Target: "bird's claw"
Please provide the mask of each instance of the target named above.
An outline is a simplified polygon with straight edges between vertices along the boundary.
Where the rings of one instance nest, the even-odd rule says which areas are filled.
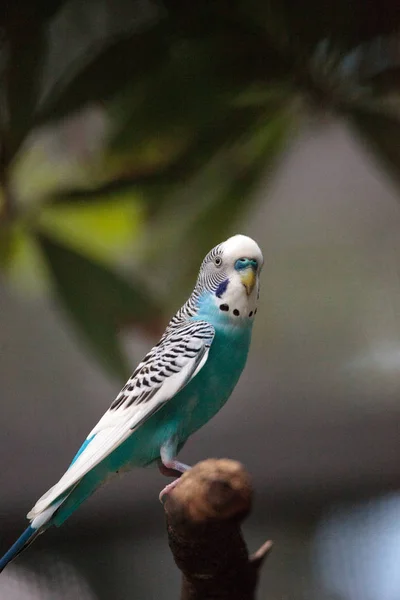
[[[173,490],[179,481],[180,479],[179,477],[173,481],[165,486],[161,491],[159,495],[159,499],[162,504],[164,503],[164,502],[163,498]]]

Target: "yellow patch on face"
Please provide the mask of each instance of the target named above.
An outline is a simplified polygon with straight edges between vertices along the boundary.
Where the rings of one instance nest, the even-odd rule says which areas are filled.
[[[240,277],[243,284],[246,289],[246,292],[248,296],[250,295],[254,288],[256,283],[256,275],[255,271],[251,268],[247,268],[241,273]]]

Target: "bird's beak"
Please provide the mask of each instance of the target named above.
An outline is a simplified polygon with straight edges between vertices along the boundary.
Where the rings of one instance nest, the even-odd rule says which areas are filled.
[[[246,269],[241,273],[241,280],[246,290],[247,295],[249,296],[252,292],[255,286],[256,282],[256,271],[251,267],[250,267]]]

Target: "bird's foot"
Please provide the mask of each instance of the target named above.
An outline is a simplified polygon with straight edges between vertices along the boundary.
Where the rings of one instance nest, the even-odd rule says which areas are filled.
[[[182,473],[178,470],[166,467],[161,461],[158,466],[160,473],[165,476],[170,477],[177,477],[179,478]]]
[[[173,476],[177,478],[162,489],[159,495],[160,502],[163,502],[163,497],[173,490],[176,485],[179,481],[180,476],[185,472],[191,468],[191,467],[187,465],[176,460],[163,460],[159,465],[159,469],[161,473],[167,476]]]
[[[162,504],[164,500],[164,497],[170,493],[175,487],[179,481],[179,477],[173,481],[165,486],[161,491],[159,495],[159,499]]]
[[[185,464],[175,460],[168,461],[162,462],[161,459],[158,466],[160,473],[166,476],[171,477],[177,477],[179,478],[182,473],[190,469],[191,467]]]

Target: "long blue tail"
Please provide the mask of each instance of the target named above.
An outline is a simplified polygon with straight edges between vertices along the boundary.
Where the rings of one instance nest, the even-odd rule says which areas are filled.
[[[41,533],[40,529],[35,529],[29,525],[23,533],[0,560],[0,573],[7,565],[10,562],[28,546]]]

